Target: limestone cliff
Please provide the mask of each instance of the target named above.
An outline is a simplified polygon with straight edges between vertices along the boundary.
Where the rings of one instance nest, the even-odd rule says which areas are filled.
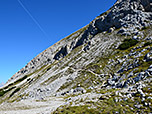
[[[38,55],[23,68],[11,77],[5,85],[0,90],[0,113],[18,113],[18,110],[28,114],[41,113],[49,113],[54,111],[54,113],[80,113],[78,112],[87,113],[151,113],[152,102],[152,98],[151,94],[152,90],[151,82],[152,70],[152,30],[152,0],[117,0],[113,7],[106,12],[100,15],[87,25],[74,33],[58,42]],[[32,101],[34,105],[30,104]]]

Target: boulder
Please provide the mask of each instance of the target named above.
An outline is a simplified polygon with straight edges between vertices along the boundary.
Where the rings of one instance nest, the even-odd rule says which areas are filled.
[[[145,97],[146,96],[141,89],[137,89],[137,91],[140,95],[141,94],[142,97]]]
[[[107,81],[108,85],[114,86],[115,85],[115,81],[111,79],[107,79],[109,80]]]
[[[86,90],[85,89],[81,87],[77,87],[76,90],[75,88],[73,92],[79,92],[86,93]]]
[[[115,30],[114,26],[113,28],[111,27],[108,32],[111,33]]]
[[[146,54],[144,58],[144,59],[146,62],[151,61],[152,61],[152,52],[150,52]]]

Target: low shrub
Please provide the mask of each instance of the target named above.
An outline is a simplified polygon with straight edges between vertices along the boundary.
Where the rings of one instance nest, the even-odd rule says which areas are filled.
[[[1,97],[6,93],[10,91],[16,87],[12,87],[6,90],[1,90],[0,93],[0,97]]]
[[[129,38],[130,39],[125,39],[122,44],[119,45],[118,49],[123,50],[125,50],[131,47],[136,45],[138,42],[137,40]]]
[[[21,89],[19,88],[18,88],[14,90],[10,96],[11,97]]]
[[[152,44],[151,42],[147,42],[142,46],[145,47]]]
[[[2,90],[1,92],[0,90],[0,97],[4,95],[5,93],[6,92]]]
[[[20,82],[24,80],[28,77],[26,74],[25,76],[19,79],[15,82],[14,81],[15,84]]]

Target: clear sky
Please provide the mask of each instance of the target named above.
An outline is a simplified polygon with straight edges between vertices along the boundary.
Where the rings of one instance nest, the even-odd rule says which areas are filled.
[[[0,82],[5,82],[14,74],[23,67],[33,58],[41,52],[58,41],[77,30],[86,25],[91,21],[97,16],[107,10],[114,4],[116,0],[20,0],[29,11],[37,22],[39,23],[43,30],[42,31],[26,11],[21,6],[17,0],[0,0]]]

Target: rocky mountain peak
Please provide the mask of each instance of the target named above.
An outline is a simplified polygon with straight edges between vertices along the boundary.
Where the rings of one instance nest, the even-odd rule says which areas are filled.
[[[116,4],[121,7],[118,8],[122,7],[126,7],[124,8],[129,7],[134,10],[140,10],[148,12],[151,12],[152,10],[151,6],[152,0],[117,0]]]
[[[61,59],[73,50],[78,47],[84,44],[88,44],[87,45],[84,49],[85,50],[89,49],[90,43],[90,39],[100,32],[105,32],[103,31],[111,32],[117,29],[118,29],[118,33],[122,35],[129,35],[133,34],[137,35],[139,30],[146,28],[152,24],[152,0],[117,0],[115,4],[106,12],[102,14],[96,18],[88,25],[75,34],[73,34],[55,44],[49,48],[47,49],[32,60],[22,69],[13,76],[11,78],[8,82],[14,81],[20,77],[24,74],[32,73],[33,72],[38,68],[45,63],[45,64],[49,64],[57,60]],[[74,38],[78,37],[77,38],[77,39]]]
[[[120,33],[123,33],[125,35],[130,35],[131,33],[135,33],[143,28],[145,28],[151,24],[152,16],[152,0],[118,0],[110,10],[109,10],[107,15],[104,15],[99,18],[96,22],[96,27],[100,29],[102,31],[106,31],[110,29],[122,29],[118,32]]]
[[[152,103],[152,4],[152,0],[117,0],[113,7],[104,13],[94,19],[94,20],[84,27],[68,36],[50,47],[38,55],[19,71],[11,77],[11,79],[2,87],[0,87],[0,113],[8,113],[14,114],[18,113],[33,114],[42,113],[46,114],[51,113],[55,114],[80,113],[106,114],[109,113],[117,114],[122,113],[152,113]]]

